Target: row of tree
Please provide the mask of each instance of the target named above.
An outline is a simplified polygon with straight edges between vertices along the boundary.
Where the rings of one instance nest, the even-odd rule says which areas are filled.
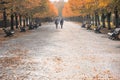
[[[2,21],[3,19],[2,23],[4,28],[5,27],[6,28],[8,23],[6,22],[9,20],[11,24],[11,30],[14,30],[14,23],[16,26],[17,29],[19,25],[21,26],[25,26],[34,21],[33,20],[33,19],[38,18],[54,17],[58,15],[58,12],[55,6],[48,0],[0,0],[0,17]]]
[[[79,16],[82,16],[85,21],[86,19],[89,24],[92,21],[95,26],[97,26],[101,24],[102,22],[102,26],[105,27],[106,27],[105,22],[106,20],[107,22],[107,26],[110,30],[111,29],[111,25],[110,22],[112,21],[111,18],[113,15],[114,17],[114,18],[113,22],[116,28],[117,27],[119,26],[119,21],[120,7],[119,2],[120,4],[120,0],[69,0],[68,3],[66,3],[63,9],[63,16],[67,18]]]

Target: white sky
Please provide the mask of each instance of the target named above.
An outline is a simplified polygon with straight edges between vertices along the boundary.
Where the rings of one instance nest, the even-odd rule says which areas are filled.
[[[59,0],[49,0],[53,2],[54,1],[61,1]],[[69,0],[64,0],[66,2]]]

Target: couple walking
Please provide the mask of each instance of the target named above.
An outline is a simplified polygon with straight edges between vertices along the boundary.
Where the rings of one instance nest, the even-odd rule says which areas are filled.
[[[58,27],[59,22],[60,22],[61,28],[62,30],[63,26],[64,21],[62,17],[61,19],[57,19],[55,20],[56,30]]]

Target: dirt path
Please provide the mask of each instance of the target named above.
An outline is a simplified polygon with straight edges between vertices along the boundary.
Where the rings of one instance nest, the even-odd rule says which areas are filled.
[[[78,24],[70,22],[65,22],[64,28],[62,29],[55,29],[55,27],[53,23],[49,23],[44,25],[38,29],[37,30],[33,30],[32,33],[26,35],[18,38],[7,41],[4,42],[0,48],[0,80],[119,80],[120,78],[120,41],[113,41],[108,39],[106,35],[100,34],[95,34],[94,32],[83,29]]]

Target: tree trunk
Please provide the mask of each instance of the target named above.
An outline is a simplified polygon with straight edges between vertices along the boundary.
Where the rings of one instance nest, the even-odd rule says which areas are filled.
[[[109,31],[111,28],[111,23],[110,25],[111,17],[111,12],[108,12],[107,15],[107,21]]]
[[[89,13],[88,18],[88,24],[91,24],[91,17]]]
[[[18,24],[19,26],[18,21],[18,16],[16,12],[15,14],[15,19],[16,25],[16,29],[18,29]]]
[[[23,22],[23,27],[27,26],[26,25],[26,21],[24,17]]]
[[[28,24],[32,24],[32,18],[30,16],[29,21],[30,23]],[[71,18],[70,19],[71,21]]]
[[[19,22],[20,20],[20,26],[22,26],[22,17],[23,16],[19,15],[19,20],[20,18]]]
[[[96,11],[95,16],[95,26],[99,25],[98,24],[98,21],[97,23],[98,19],[97,20],[98,15]]]
[[[28,16],[26,19],[26,24],[28,27],[29,20]]]
[[[93,15],[92,18],[92,24],[95,25],[95,19]]]
[[[118,23],[119,18],[118,11],[117,7],[115,7],[115,12],[114,10],[115,18],[115,27],[117,28],[119,25],[119,21]]]
[[[105,19],[106,17],[104,13],[102,13],[101,19],[103,28],[107,27],[106,26],[105,23]]]
[[[6,29],[7,25],[7,18],[6,13],[6,9],[4,9],[3,14],[3,25]]]
[[[87,14],[86,19],[87,24],[89,24],[89,14],[88,16]]]
[[[14,30],[14,16],[12,12],[11,17],[11,30]]]
[[[100,19],[98,14],[97,17],[98,25],[100,25]]]

